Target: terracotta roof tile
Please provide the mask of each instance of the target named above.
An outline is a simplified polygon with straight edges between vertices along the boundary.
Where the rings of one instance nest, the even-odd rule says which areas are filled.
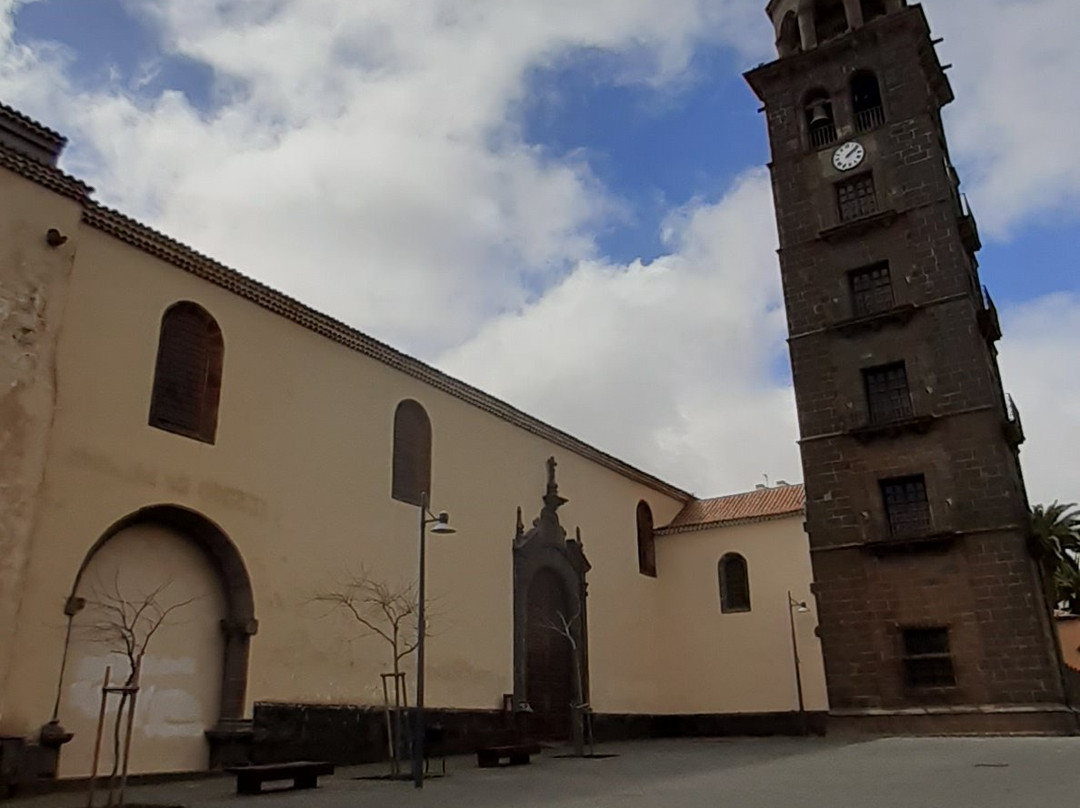
[[[686,504],[671,523],[657,531],[661,534],[686,532],[735,523],[746,523],[793,516],[803,512],[805,508],[805,490],[802,484],[758,489],[754,491],[705,500],[694,500]]]

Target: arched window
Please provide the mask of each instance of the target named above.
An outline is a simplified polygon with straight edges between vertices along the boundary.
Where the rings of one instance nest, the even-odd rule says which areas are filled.
[[[810,92],[804,102],[804,111],[809,141],[811,148],[821,148],[837,141],[837,132],[831,100],[827,92],[821,88]]]
[[[728,553],[721,558],[718,565],[721,607],[722,613],[746,612],[751,610],[749,581],[747,562],[740,554]]]
[[[653,577],[657,576],[656,565],[654,523],[651,509],[647,502],[643,500],[638,503],[636,516],[637,528],[637,539],[639,570],[641,574]]]
[[[861,0],[861,6],[864,23],[867,23],[879,17],[884,16],[887,12],[885,0]]]
[[[852,105],[858,131],[864,132],[882,125],[885,121],[885,114],[878,80],[874,73],[867,71],[859,71],[852,76],[851,83]]]
[[[392,499],[420,506],[422,493],[430,494],[431,476],[431,453],[432,431],[430,421],[424,408],[414,400],[404,400],[397,406],[394,422],[392,468]]]
[[[785,16],[780,26],[777,44],[778,52],[780,57],[790,56],[799,53],[802,49],[799,25],[796,13],[792,11]]]
[[[848,30],[848,22],[844,6],[844,0],[816,0],[814,10],[815,29],[818,43],[822,43],[828,40],[843,34]]]
[[[215,441],[222,376],[223,352],[222,334],[214,318],[204,309],[195,303],[184,301],[172,305],[162,316],[148,425],[208,443]]]

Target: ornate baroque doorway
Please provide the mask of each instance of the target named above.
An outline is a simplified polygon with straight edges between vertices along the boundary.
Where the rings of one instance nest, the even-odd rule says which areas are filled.
[[[559,496],[555,475],[556,463],[552,457],[547,461],[548,480],[543,509],[530,530],[525,531],[519,510],[514,548],[514,709],[531,711],[530,723],[535,736],[545,740],[563,741],[572,738],[579,729],[574,719],[574,705],[588,703],[588,643],[585,576],[590,567],[582,549],[580,535],[568,540],[556,512],[567,500]]]

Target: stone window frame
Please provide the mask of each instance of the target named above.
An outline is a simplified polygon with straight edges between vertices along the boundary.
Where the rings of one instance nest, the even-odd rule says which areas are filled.
[[[748,562],[744,556],[735,552],[730,552],[723,555],[718,562],[718,576],[721,612],[725,614],[734,613],[746,613],[752,611],[751,590],[749,576]]]
[[[202,306],[192,301],[185,300],[174,303],[166,309],[161,318],[148,421],[149,426],[209,444],[215,444],[223,374],[224,343],[221,329],[214,317]]]
[[[393,424],[391,499],[421,507],[423,494],[431,501],[432,427],[430,418],[422,405],[414,399],[404,399],[396,406]]]
[[[872,170],[850,177],[846,177],[834,185],[839,224],[848,224],[875,215],[881,211],[877,196],[876,182]]]
[[[891,538],[902,538],[923,536],[933,532],[933,519],[926,476],[920,473],[879,480],[879,485],[886,527]],[[918,510],[918,519],[915,515]]]
[[[657,578],[654,520],[650,505],[644,500],[640,500],[636,509],[637,547],[638,551],[638,565],[640,574],[652,578]]]
[[[915,411],[906,361],[901,360],[862,369],[863,384],[866,402],[868,425],[880,425],[898,422],[914,417]]]
[[[848,288],[851,304],[851,311],[854,318],[868,317],[888,311],[896,307],[895,289],[892,282],[890,261],[885,260],[854,269],[847,273]],[[888,295],[882,292],[887,289]]]
[[[900,629],[901,656],[904,686],[910,689],[936,689],[957,687],[955,666],[951,650],[950,631],[948,626],[936,626],[905,626]]]

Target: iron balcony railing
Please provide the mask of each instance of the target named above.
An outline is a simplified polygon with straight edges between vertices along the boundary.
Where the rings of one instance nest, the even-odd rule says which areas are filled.
[[[837,130],[834,123],[828,122],[829,123],[819,124],[810,129],[809,137],[812,148],[818,149],[829,145],[837,141]]]
[[[856,113],[856,124],[858,131],[865,132],[885,124],[885,112],[883,107],[879,105]]]

